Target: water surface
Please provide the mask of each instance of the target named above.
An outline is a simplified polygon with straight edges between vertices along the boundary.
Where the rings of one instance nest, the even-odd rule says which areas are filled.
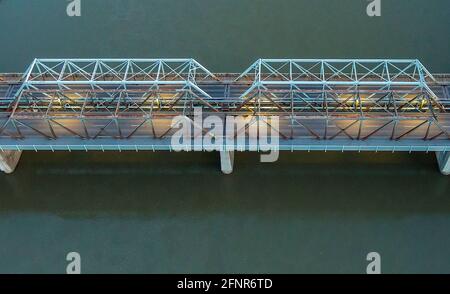
[[[364,153],[282,153],[279,163],[261,165],[256,154],[237,154],[234,175],[224,177],[218,169],[218,155],[214,153],[24,153],[16,174],[0,176],[0,273],[64,273],[66,264],[65,255],[71,251],[80,252],[82,259],[82,271],[86,273],[206,273],[235,272],[264,273],[364,273],[366,265],[365,257],[368,252],[377,251],[382,255],[382,272],[417,273],[450,273],[450,180],[438,173],[434,154]],[[366,1],[352,0],[280,1],[250,0],[158,0],[82,0],[82,17],[76,18],[66,17],[64,0],[1,0],[0,5],[0,72],[23,71],[34,57],[193,57],[214,72],[240,72],[259,57],[418,58],[433,72],[450,72],[449,0],[383,0],[382,18],[369,18],[365,13]]]

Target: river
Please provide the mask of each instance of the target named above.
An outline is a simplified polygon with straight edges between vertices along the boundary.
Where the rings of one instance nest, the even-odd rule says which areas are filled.
[[[14,175],[0,175],[0,273],[64,273],[67,265],[66,254],[72,250],[80,253],[84,273],[366,273],[366,254],[374,251],[381,255],[383,273],[450,273],[450,178],[440,175],[434,154],[382,153],[282,153],[279,162],[268,164],[259,163],[257,154],[237,153],[234,175],[225,176],[220,173],[218,155],[214,153],[76,153],[25,152]],[[241,72],[259,57],[336,58],[418,58],[433,72],[450,72],[450,2],[446,0],[382,0],[382,17],[369,18],[366,13],[367,1],[361,0],[253,0],[82,0],[81,17],[67,17],[65,0],[0,0],[0,72],[22,72],[35,57],[193,57],[213,72]]]

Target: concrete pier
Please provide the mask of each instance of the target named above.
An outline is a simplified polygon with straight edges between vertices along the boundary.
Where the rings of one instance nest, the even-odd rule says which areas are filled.
[[[450,152],[446,151],[448,152],[436,152],[436,154],[439,165],[440,170],[442,174],[446,175],[450,175]]]
[[[221,151],[220,153],[221,169],[224,174],[230,174],[233,172],[234,158],[234,151]]]
[[[1,151],[0,154],[0,170],[8,174],[14,172],[15,169],[19,161],[22,154],[22,151]]]

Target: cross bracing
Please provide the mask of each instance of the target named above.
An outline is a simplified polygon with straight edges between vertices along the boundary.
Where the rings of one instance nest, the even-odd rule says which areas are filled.
[[[306,59],[260,59],[253,64],[237,78],[235,82],[248,81],[252,85],[240,95],[236,110],[245,110],[255,115],[263,113],[281,113],[280,119],[284,119],[286,124],[290,125],[283,137],[292,138],[310,136],[319,139],[333,139],[342,137],[353,140],[366,140],[377,136],[392,140],[411,138],[428,140],[449,138],[448,109],[448,102],[442,103],[431,89],[429,83],[435,82],[434,78],[418,60],[353,60],[331,59],[326,60]]]
[[[192,59],[35,59],[24,75],[22,86],[15,96],[3,100],[2,107],[6,110],[3,114],[3,125],[0,130],[1,134],[8,134],[20,138],[25,137],[24,130],[29,135],[41,135],[53,140],[61,136],[77,136],[84,139],[93,139],[104,136],[110,136],[120,138],[128,138],[145,129],[157,137],[167,135],[171,128],[169,119],[164,118],[164,124],[153,124],[156,115],[160,118],[187,113],[197,106],[206,106],[216,111],[213,98],[198,86],[199,82],[209,80],[217,81],[216,76]]]
[[[193,59],[35,59],[28,69],[24,76],[24,82],[30,84],[93,84],[98,83],[115,84],[119,83],[124,84],[147,84],[151,83],[174,84],[189,82],[195,83],[200,80],[208,78],[215,78],[215,76],[200,64]]]
[[[437,141],[448,140],[450,130],[449,101],[437,96],[431,89],[435,79],[418,60],[334,60],[260,59],[240,75],[230,75],[225,79],[220,75],[212,73],[193,59],[35,59],[23,76],[20,87],[0,99],[0,138],[20,139],[38,137],[55,140],[74,137],[86,140],[106,138],[122,139],[145,138],[163,139],[169,137],[175,131],[171,126],[172,117],[182,115],[192,120],[195,108],[202,108],[204,115],[243,115],[252,123],[268,123],[263,117],[273,115],[279,117],[280,123],[276,131],[283,140],[356,140],[363,141],[377,139],[396,141],[413,140]]]

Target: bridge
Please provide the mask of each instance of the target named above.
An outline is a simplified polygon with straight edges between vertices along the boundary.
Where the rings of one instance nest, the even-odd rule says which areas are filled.
[[[442,174],[450,174],[450,90],[450,75],[432,75],[419,60],[329,59],[259,59],[241,74],[213,73],[193,59],[35,59],[23,74],[0,74],[0,169],[7,173],[13,172],[23,151],[150,151],[173,150],[171,140],[177,131],[173,124],[174,118],[181,117],[193,123],[192,150],[199,151],[210,150],[198,136],[211,133],[202,125],[195,125],[195,117],[201,108],[202,120],[212,115],[221,117],[225,120],[230,117],[244,117],[247,123],[245,127],[235,129],[234,137],[241,133],[259,140],[262,134],[251,132],[251,125],[264,126],[280,140],[275,149],[289,151],[316,151],[435,152]],[[221,146],[216,151],[220,152],[222,172],[232,173],[234,151],[261,151],[249,138],[243,144],[231,143],[224,134]],[[276,117],[279,122],[275,125],[270,123],[267,117]]]

